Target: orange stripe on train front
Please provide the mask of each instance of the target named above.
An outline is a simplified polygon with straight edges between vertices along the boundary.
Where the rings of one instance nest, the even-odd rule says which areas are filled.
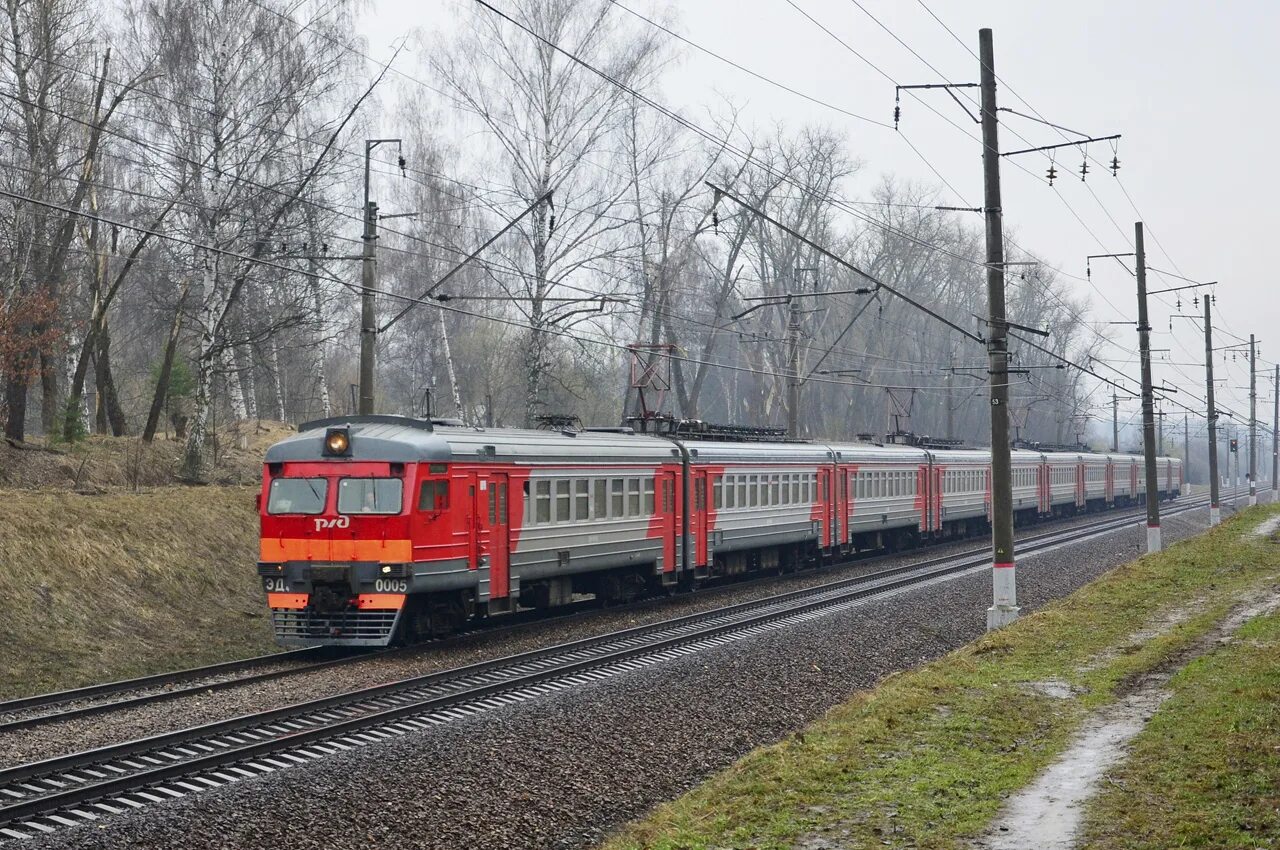
[[[398,610],[404,605],[405,594],[376,594],[360,594],[357,598],[357,609],[383,609]]]
[[[412,560],[412,541],[406,539],[382,540],[359,539],[355,540],[263,537],[260,541],[260,560],[266,563],[279,563],[287,561],[358,561],[384,563],[404,563]]]
[[[284,593],[271,592],[267,594],[268,607],[272,609],[281,609],[296,610],[305,608],[308,602],[308,594]]]

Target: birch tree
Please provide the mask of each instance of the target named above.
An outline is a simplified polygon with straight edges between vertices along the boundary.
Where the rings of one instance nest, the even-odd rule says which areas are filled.
[[[514,299],[528,330],[522,353],[525,388],[525,423],[531,425],[546,406],[546,393],[553,366],[549,356],[555,314],[548,301],[559,284],[617,254],[621,247],[615,238],[628,222],[622,206],[631,183],[623,169],[613,170],[612,151],[627,104],[618,87],[559,52],[559,47],[628,87],[649,88],[662,61],[653,30],[625,32],[611,3],[600,0],[548,0],[511,7],[512,24],[481,7],[465,13],[460,33],[434,51],[431,66],[455,104],[470,113],[485,131],[490,144],[484,172],[501,181],[500,204],[484,196],[498,222],[551,191],[555,195],[555,218],[549,205],[540,205],[518,225],[518,241],[500,251],[509,266],[529,269],[512,277]]]

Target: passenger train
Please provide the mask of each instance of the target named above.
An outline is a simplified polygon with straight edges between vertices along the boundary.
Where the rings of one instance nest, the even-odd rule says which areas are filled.
[[[309,422],[267,451],[260,504],[260,572],[277,640],[285,645],[381,646],[446,634],[474,618],[524,608],[551,608],[586,592],[616,603],[725,576],[819,564],[869,550],[888,550],[985,531],[991,512],[990,460],[988,451],[853,443],[730,440],[631,433],[630,429],[530,430],[467,427],[454,422],[372,414]],[[1132,455],[1014,450],[1012,457],[1015,522],[1135,504],[1147,497],[1141,459]],[[1160,498],[1175,498],[1183,485],[1180,459],[1159,458]]]

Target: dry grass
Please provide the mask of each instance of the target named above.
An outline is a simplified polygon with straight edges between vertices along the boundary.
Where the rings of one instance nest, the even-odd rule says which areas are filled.
[[[69,446],[65,444],[49,445],[36,441],[16,446],[0,439],[0,488],[31,489],[66,489],[82,492],[101,492],[121,489],[134,490],[175,485],[184,445],[161,437],[148,444],[135,437],[115,438],[95,435]],[[262,458],[267,447],[293,431],[292,427],[276,422],[248,420],[220,428],[217,434],[217,462],[209,468],[209,483],[225,485],[253,485],[260,481]]]
[[[1,491],[0,552],[5,566],[0,572],[0,596],[6,603],[0,622],[0,697],[9,697],[261,653],[273,648],[262,595],[255,573],[257,528],[253,489],[245,487],[168,488],[139,493],[120,492],[94,496],[63,492]]]

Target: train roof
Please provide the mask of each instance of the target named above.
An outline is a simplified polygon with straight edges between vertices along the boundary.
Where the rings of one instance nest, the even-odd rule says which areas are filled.
[[[897,463],[903,462],[914,463],[926,463],[928,459],[928,452],[918,447],[894,445],[879,445],[868,443],[830,443],[830,448],[842,463],[872,463],[876,462]]]
[[[526,463],[575,463],[648,464],[678,461],[682,452],[672,439],[620,431],[559,431],[501,428],[483,428],[397,416],[377,415],[337,417],[304,424],[301,431],[284,439],[267,449],[266,463],[327,460],[322,446],[328,428],[346,427],[351,435],[351,459],[406,463],[484,459]],[[693,463],[821,463],[836,460],[843,463],[926,463],[929,459],[941,463],[989,463],[989,451],[969,449],[928,450],[909,446],[813,442],[745,442],[681,439]],[[1139,455],[1013,450],[1014,462],[1069,462],[1092,461],[1141,462]],[[1182,462],[1178,458],[1161,457],[1160,461]]]
[[[529,462],[594,461],[613,463],[661,463],[680,457],[679,449],[669,440],[641,435],[585,431],[552,431],[493,428],[489,429],[450,425],[394,416],[375,415],[332,418],[304,424],[301,431],[271,446],[264,457],[267,463],[326,460],[323,443],[327,429],[346,426],[351,436],[350,459],[408,463],[482,458],[486,459]]]
[[[437,433],[449,443],[455,459],[468,459],[478,457],[530,462],[559,462],[654,463],[670,462],[680,457],[680,451],[670,440],[652,436],[612,432],[580,431],[556,431],[524,429],[450,427],[437,428]]]
[[[681,439],[680,443],[689,451],[691,462],[695,464],[738,463],[804,463],[813,464],[829,462],[832,456],[829,447],[823,444],[800,442],[745,442]]]

